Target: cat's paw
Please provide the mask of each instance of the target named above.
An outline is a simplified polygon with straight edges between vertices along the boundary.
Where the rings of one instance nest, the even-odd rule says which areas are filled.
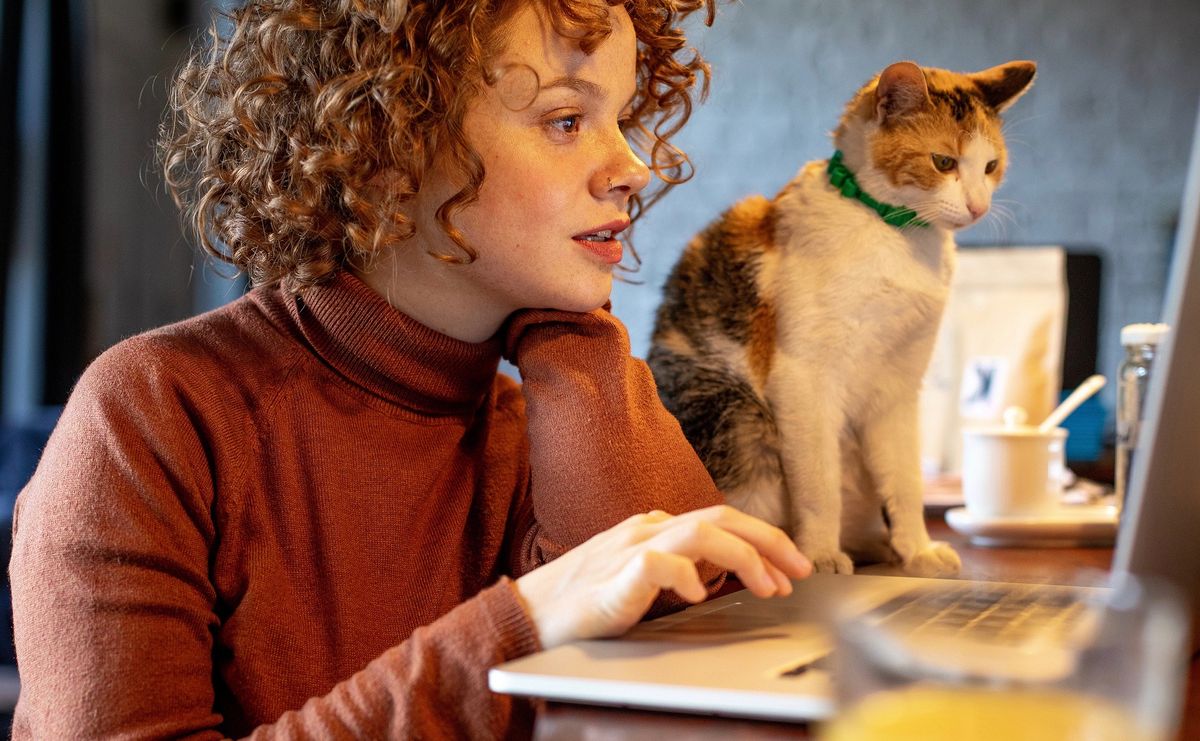
[[[959,556],[949,544],[939,541],[932,541],[924,548],[918,551],[909,559],[902,564],[904,572],[913,576],[928,577],[945,577],[957,575],[961,568],[961,561]]]
[[[853,562],[849,556],[840,550],[835,550],[827,552],[813,553],[801,549],[812,563],[814,572],[819,573],[852,574],[854,570]]]

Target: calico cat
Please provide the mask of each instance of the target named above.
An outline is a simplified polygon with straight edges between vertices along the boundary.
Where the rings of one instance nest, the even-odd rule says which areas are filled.
[[[664,401],[731,504],[786,529],[819,571],[851,573],[854,561],[889,561],[919,576],[957,573],[961,562],[949,545],[931,541],[924,525],[917,425],[918,394],[947,297],[955,256],[954,232],[983,218],[1007,168],[1000,114],[1029,88],[1037,71],[1034,62],[1016,61],[975,73],[961,74],[904,62],[894,63],[860,89],[849,103],[833,136],[836,153],[829,161],[810,162],[771,200],[755,195],[736,204],[690,242],[666,283],[648,359]]]

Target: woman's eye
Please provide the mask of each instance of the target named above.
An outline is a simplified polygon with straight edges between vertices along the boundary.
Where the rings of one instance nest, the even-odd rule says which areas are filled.
[[[934,153],[936,154],[932,154],[932,160],[935,167],[939,172],[949,172],[955,169],[957,163],[955,158],[948,156]]]
[[[571,114],[573,115],[561,116],[549,122],[550,126],[566,134],[573,134],[578,132],[580,123],[582,116],[579,114]]]
[[[985,173],[990,174],[994,173],[998,166],[998,160],[995,159],[988,162],[985,167]]]

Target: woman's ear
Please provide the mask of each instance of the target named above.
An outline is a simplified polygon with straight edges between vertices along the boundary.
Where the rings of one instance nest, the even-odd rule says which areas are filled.
[[[1036,75],[1036,63],[1031,61],[1012,61],[970,75],[989,105],[998,112],[1002,112],[1010,106],[1030,88]]]
[[[926,81],[923,72],[919,66],[910,61],[901,61],[888,66],[879,76],[875,91],[876,104],[875,109],[877,123],[884,125],[897,118],[931,104]]]

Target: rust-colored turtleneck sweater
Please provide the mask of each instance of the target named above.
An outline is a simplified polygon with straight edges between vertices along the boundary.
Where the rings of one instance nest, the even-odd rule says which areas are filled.
[[[646,365],[630,357],[627,333],[609,313],[522,312],[492,341],[472,345],[443,336],[402,315],[358,279],[343,273],[297,298],[275,288],[260,288],[223,309],[122,342],[96,360],[79,381],[33,477],[18,499],[10,570],[22,691],[14,722],[15,738],[287,736],[321,738],[493,737],[530,733],[532,706],[488,691],[486,668],[538,649],[535,630],[509,581],[632,514],[656,508],[681,513],[722,499],[658,397]],[[496,373],[502,352],[516,360],[524,386]]]

